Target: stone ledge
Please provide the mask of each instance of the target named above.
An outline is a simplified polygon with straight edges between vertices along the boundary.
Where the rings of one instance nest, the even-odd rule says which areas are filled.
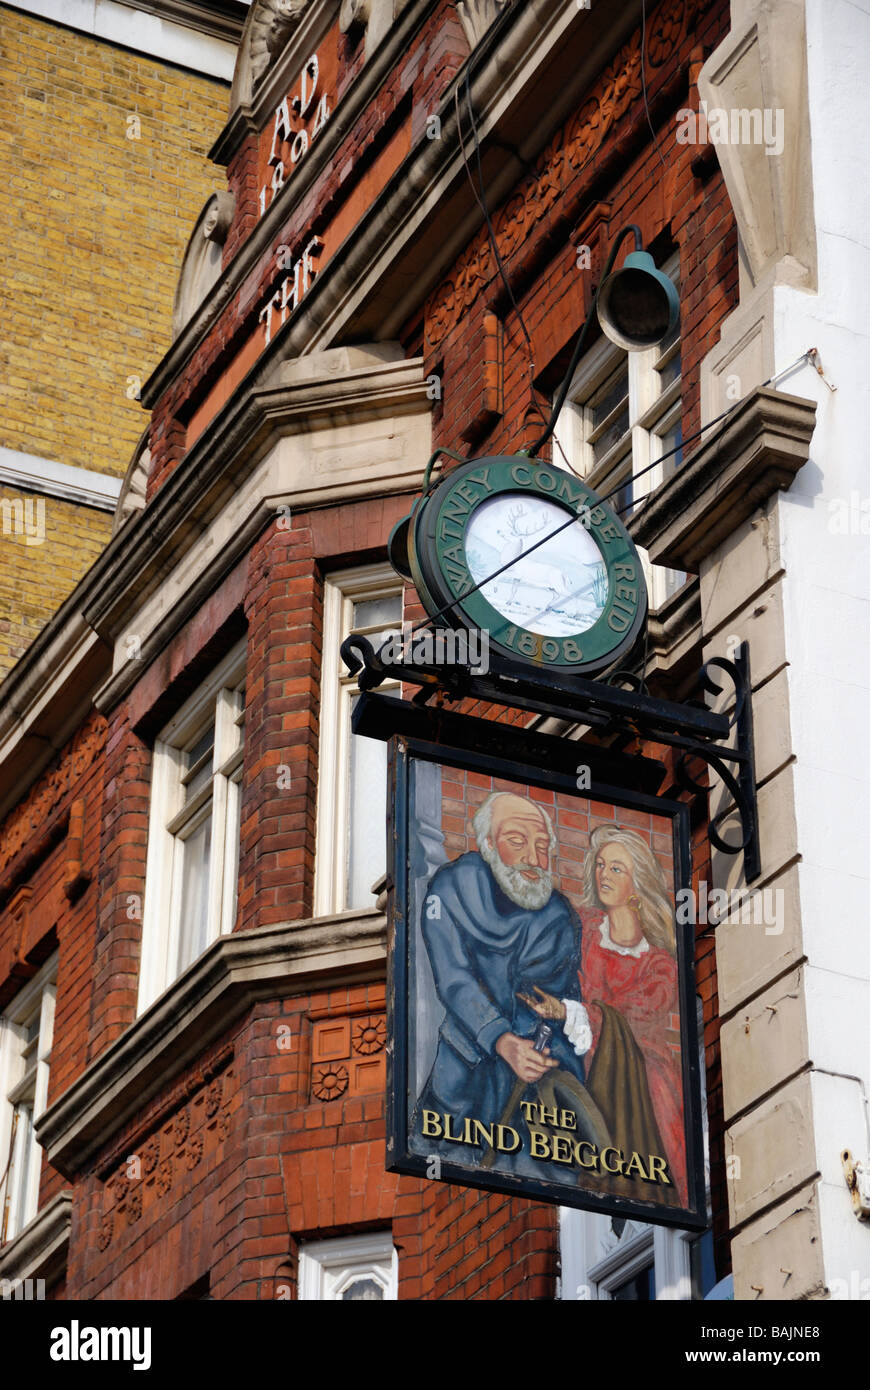
[[[44,1280],[47,1290],[62,1278],[65,1271],[71,1219],[72,1192],[65,1188],[45,1205],[20,1233],[0,1249],[0,1280]]]
[[[287,923],[235,933],[218,939],[164,994],[99,1056],[67,1091],[44,1112],[35,1129],[52,1165],[67,1177],[73,1177],[116,1132],[257,1001],[284,996],[289,990],[316,989],[383,975],[386,957],[386,922],[381,914],[374,911]]]
[[[735,408],[734,412],[697,449],[690,459],[646,499],[643,507],[628,527],[634,541],[648,550],[652,562],[697,574],[701,563],[778,489],[787,489],[807,459],[815,423],[816,403],[767,388],[759,388]]]

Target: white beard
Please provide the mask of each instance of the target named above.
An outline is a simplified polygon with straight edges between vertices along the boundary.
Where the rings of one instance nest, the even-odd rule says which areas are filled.
[[[532,866],[537,877],[534,882],[523,877],[521,865],[510,867],[505,864],[495,847],[485,842],[478,846],[480,854],[491,869],[499,887],[513,903],[528,910],[540,910],[548,903],[553,890],[553,881],[551,872]]]

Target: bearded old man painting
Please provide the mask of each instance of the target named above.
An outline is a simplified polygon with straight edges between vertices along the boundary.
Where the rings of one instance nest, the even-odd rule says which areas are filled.
[[[541,1163],[529,1160],[529,1136],[520,1100],[554,1095],[577,1115],[575,1138],[585,1135],[607,1142],[595,1106],[585,1097],[583,1060],[576,1042],[592,1043],[579,985],[580,919],[567,898],[553,887],[552,863],[557,840],[549,817],[540,804],[513,793],[495,792],[486,799],[472,821],[478,848],[441,867],[432,877],[422,912],[422,930],[439,998],[445,1009],[434,1065],[417,1103],[418,1117],[424,1109],[448,1115],[461,1123],[467,1116],[486,1125],[510,1123],[523,1137],[522,1149],[513,1157],[500,1159],[500,1165],[541,1175]],[[562,1001],[571,1021],[571,1041],[562,1029],[553,1029],[551,1045],[536,1052],[533,1039],[540,1022],[525,995],[535,988]],[[461,1155],[463,1164],[476,1159],[467,1148]],[[426,1140],[428,1147],[444,1152],[447,1146]]]

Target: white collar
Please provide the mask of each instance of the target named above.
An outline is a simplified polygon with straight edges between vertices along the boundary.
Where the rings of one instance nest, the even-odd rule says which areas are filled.
[[[610,934],[609,918],[605,915],[600,926],[601,944],[604,948],[615,952],[621,955],[637,958],[649,951],[649,942],[642,936],[640,942],[631,947],[618,944],[613,941]]]

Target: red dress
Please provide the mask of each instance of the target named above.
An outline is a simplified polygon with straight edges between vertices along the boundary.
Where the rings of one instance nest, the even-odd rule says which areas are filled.
[[[584,913],[580,979],[582,1001],[588,1006],[600,1000],[622,1013],[644,1057],[651,1098],[670,1171],[684,1205],[687,1200],[687,1172],[682,1100],[681,1067],[678,1054],[668,1045],[666,1034],[670,1024],[670,1014],[678,1012],[677,994],[678,981],[676,960],[668,951],[651,945],[639,955],[624,954],[602,943],[602,928],[607,920],[603,913]],[[601,1012],[593,1009],[588,1012],[593,1040],[587,1058],[591,1060],[600,1034]]]

